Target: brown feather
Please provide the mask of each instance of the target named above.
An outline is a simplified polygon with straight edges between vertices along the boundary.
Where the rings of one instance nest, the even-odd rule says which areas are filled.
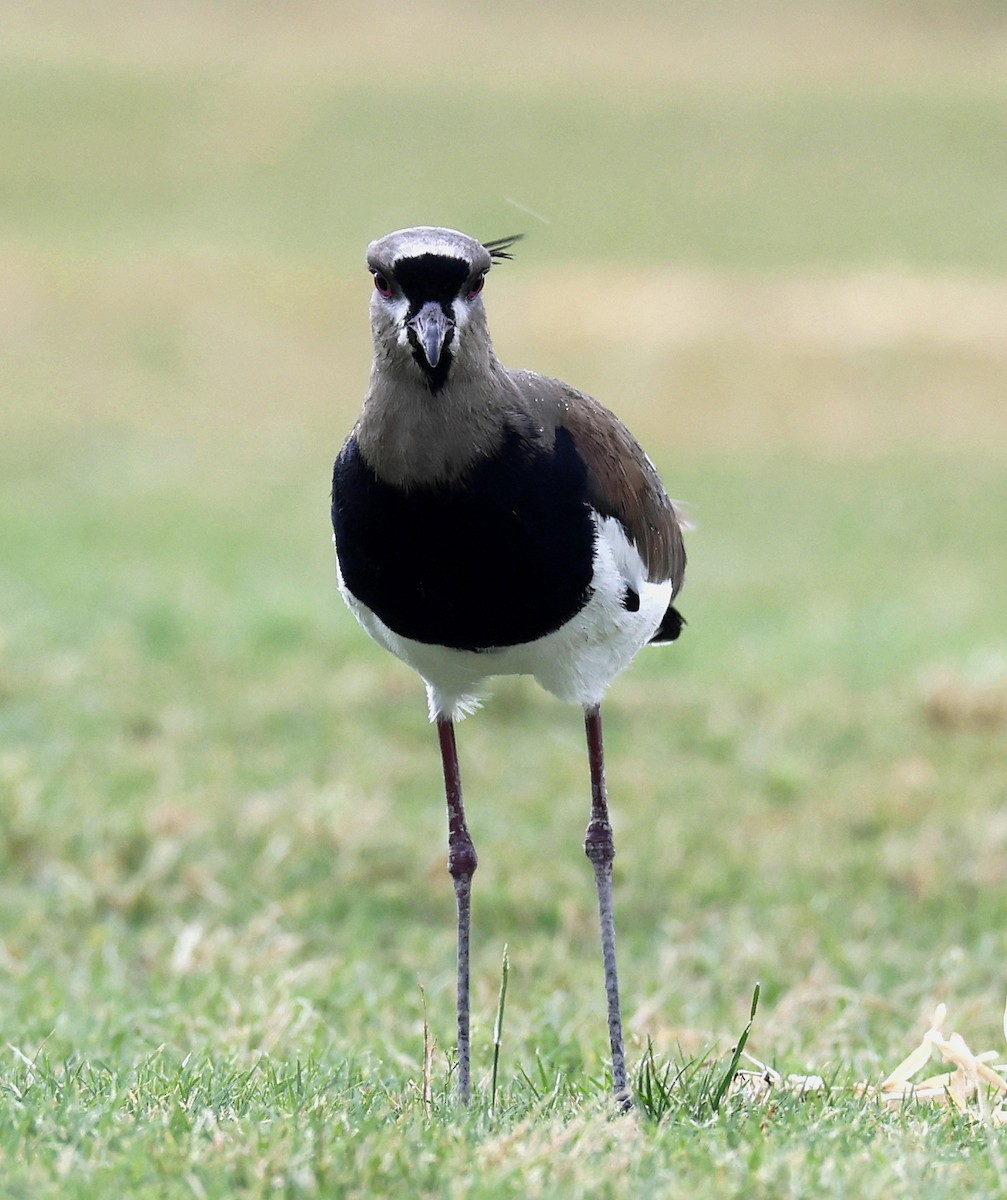
[[[513,371],[509,374],[526,400],[531,400],[537,416],[551,415],[553,425],[566,427],[587,467],[590,502],[600,514],[617,518],[643,558],[649,582],[671,579],[675,595],[679,592],[684,576],[686,556],[682,534],[683,523],[667,495],[655,467],[626,426],[602,404],[562,382],[527,371]]]

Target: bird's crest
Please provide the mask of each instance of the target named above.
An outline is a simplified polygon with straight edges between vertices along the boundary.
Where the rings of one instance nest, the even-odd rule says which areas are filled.
[[[497,239],[483,243],[483,247],[488,251],[493,261],[511,260],[514,256],[509,251],[515,243],[523,238],[523,233]]]

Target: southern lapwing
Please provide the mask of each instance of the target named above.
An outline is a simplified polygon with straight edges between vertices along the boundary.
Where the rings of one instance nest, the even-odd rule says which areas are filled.
[[[373,639],[413,668],[426,683],[430,716],[437,727],[448,808],[448,864],[457,902],[458,1094],[466,1104],[470,1095],[469,994],[470,886],[478,858],[465,822],[454,725],[478,706],[488,676],[531,674],[547,691],[584,709],[592,798],[584,849],[594,869],[598,894],[614,1090],[619,1107],[629,1107],[617,977],[612,897],[613,838],[606,803],[600,703],[608,685],[645,644],[674,641],[684,622],[672,604],[682,584],[686,559],[679,517],[648,457],[622,423],[594,399],[555,379],[503,367],[493,352],[481,293],[493,261],[509,258],[514,238],[484,243],[449,228],[419,227],[396,231],[370,244],[366,260],[374,282],[370,309],[375,357],[362,411],[334,465],[332,511],[339,586],[354,616]]]

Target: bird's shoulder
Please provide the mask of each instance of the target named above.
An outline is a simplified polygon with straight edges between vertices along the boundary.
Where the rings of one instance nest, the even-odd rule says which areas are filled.
[[[650,581],[670,579],[677,594],[684,575],[686,558],[682,534],[682,519],[669,498],[655,466],[629,429],[615,414],[591,396],[559,380],[528,371],[512,371],[510,380],[524,401],[523,408],[547,436],[562,428],[567,432],[587,471],[588,500],[600,515],[618,519],[642,556]]]

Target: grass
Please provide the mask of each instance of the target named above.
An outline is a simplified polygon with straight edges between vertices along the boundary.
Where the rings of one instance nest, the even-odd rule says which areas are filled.
[[[1007,861],[1004,410],[1002,168],[1005,87],[991,65],[1004,31],[994,6],[850,7],[821,39],[813,8],[774,4],[770,22],[728,3],[673,15],[644,3],[616,24],[601,5],[541,14],[517,3],[492,16],[456,6],[329,13],[147,4],[122,19],[66,2],[14,12],[3,51],[0,335],[0,975],[3,1195],[18,1196],[523,1195],[953,1196],[1004,1189],[1001,1135],[948,1108],[908,1104],[894,1112],[850,1093],[850,1083],[879,1080],[915,1043],[938,999],[973,1046],[1002,1046]],[[613,688],[605,717],[617,841],[616,898],[630,1060],[645,1104],[631,1120],[608,1109],[603,1001],[590,876],[580,845],[588,808],[579,716],[520,680],[500,681],[493,701],[459,731],[478,868],[474,897],[474,1107],[452,1107],[452,915],[436,754],[417,679],[367,642],[334,596],[326,510],[329,466],[365,388],[368,351],[360,255],[365,239],[412,220],[448,221],[490,236],[529,226],[518,260],[494,274],[488,302],[500,356],[576,380],[624,415],[696,517],[681,644],[643,657]],[[747,1049],[782,1072],[822,1074],[825,1091],[759,1105],[721,1089],[761,984]],[[499,1056],[493,1046],[504,945],[510,962]],[[512,69],[522,44],[532,59],[527,78]],[[507,198],[550,217],[542,226]]]

